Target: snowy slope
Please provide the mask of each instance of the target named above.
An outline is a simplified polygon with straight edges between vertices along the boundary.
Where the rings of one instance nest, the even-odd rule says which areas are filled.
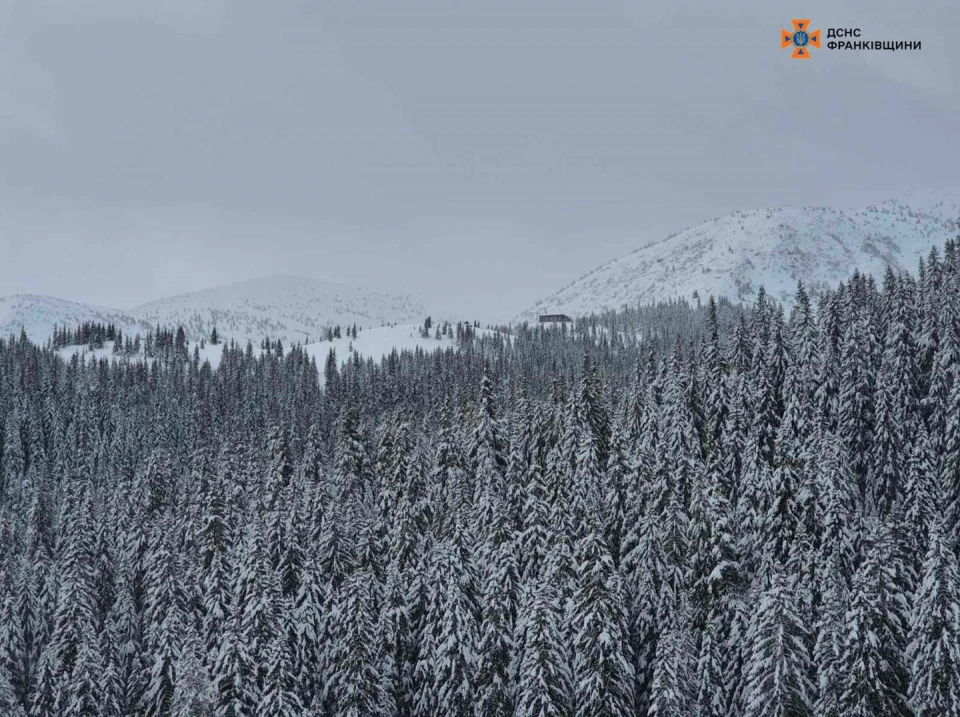
[[[257,344],[266,336],[290,343],[317,340],[327,325],[374,327],[392,323],[423,321],[427,313],[417,299],[291,276],[270,276],[157,300],[125,311],[95,307],[50,297],[22,295],[0,299],[0,335],[5,336],[12,332],[19,333],[22,324],[32,340],[42,342],[49,338],[55,324],[74,325],[83,321],[114,322],[128,333],[143,332],[159,324],[165,327],[184,326],[188,339],[193,340],[208,336],[214,325],[224,339]]]
[[[143,332],[149,326],[140,322],[131,313],[69,301],[47,296],[23,294],[0,298],[0,337],[7,338],[11,333],[18,336],[22,327],[33,341],[43,342],[51,337],[55,325],[74,327],[83,322],[113,323],[119,326],[122,330],[133,333],[137,331]]]
[[[377,362],[395,349],[399,351],[421,349],[429,354],[437,349],[457,348],[456,340],[451,337],[437,339],[433,337],[424,338],[419,335],[421,324],[402,324],[359,330],[357,339],[345,338],[314,342],[304,346],[307,353],[315,357],[319,368],[322,372],[328,354],[331,348],[335,351],[339,364],[343,364],[356,354],[365,359],[369,357]],[[66,361],[77,353],[85,360],[114,359],[113,341],[106,341],[103,348],[92,350],[85,346],[68,346],[57,350]],[[218,367],[225,346],[205,344],[199,351],[201,360],[208,360],[213,368]],[[122,361],[143,361],[142,353],[138,356],[118,358]],[[260,355],[261,351],[259,343],[253,343],[254,355]],[[475,329],[478,335],[490,334],[490,329]],[[189,343],[188,350],[192,357],[196,343]]]
[[[357,354],[364,358],[370,357],[377,361],[395,349],[399,351],[414,350],[419,347],[428,353],[440,348],[456,347],[456,341],[449,337],[443,337],[439,340],[432,337],[424,338],[420,336],[421,325],[413,324],[402,324],[358,331],[357,339],[343,338],[313,343],[306,346],[307,352],[316,357],[318,366],[322,366],[330,350],[334,350],[340,365]]]
[[[412,322],[424,319],[427,314],[419,301],[409,296],[398,296],[337,284],[321,282],[294,276],[270,276],[163,299],[139,306],[131,310],[137,318],[148,323],[168,326],[183,325],[190,340],[208,335],[214,324],[223,336],[242,342],[257,342],[267,335],[287,342],[317,340],[325,326],[339,324],[373,327],[395,322]]]
[[[960,190],[946,190],[934,193],[915,194],[867,207],[847,209],[820,207],[782,207],[741,212],[714,219],[645,246],[588,273],[517,316],[518,321],[535,319],[538,313],[562,313],[582,315],[607,309],[679,298],[695,300],[694,291],[703,301],[711,294],[751,302],[762,284],[771,296],[789,303],[799,279],[815,294],[821,288],[838,284],[856,269],[880,276],[888,264],[896,270],[916,270],[918,259],[957,233],[960,214]]]
[[[425,338],[420,336],[420,324],[404,324],[402,325],[388,326],[360,331],[356,339],[343,338],[314,343],[306,346],[307,352],[316,357],[318,366],[322,367],[331,348],[336,352],[337,359],[341,365],[355,354],[359,354],[363,358],[371,357],[376,361],[387,355],[394,349],[398,351],[421,349],[429,354],[437,349],[457,348],[456,339],[450,336],[437,339],[432,336]],[[478,337],[495,333],[491,330],[476,328],[475,332]]]

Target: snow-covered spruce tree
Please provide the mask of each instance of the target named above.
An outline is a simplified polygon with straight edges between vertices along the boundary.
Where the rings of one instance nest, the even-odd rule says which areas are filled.
[[[4,425],[2,448],[2,454],[4,458],[3,469],[0,473],[0,500],[14,500],[19,498],[23,479],[26,471],[27,460],[23,443],[23,409],[22,399],[18,390],[11,401],[12,406],[6,418]]]
[[[293,477],[294,469],[291,453],[289,437],[283,427],[274,424],[268,430],[265,447],[267,459],[267,469],[264,476],[263,485],[265,506],[270,511],[282,497],[285,489],[290,483]]]
[[[228,522],[227,510],[224,499],[225,487],[218,474],[212,477],[200,497],[200,532],[198,540],[200,553],[201,577],[199,586],[203,607],[201,636],[205,647],[205,665],[214,659],[218,643],[231,611],[230,577],[231,569],[230,562],[233,531]]]
[[[835,433],[820,429],[815,440],[816,460],[816,493],[819,539],[819,556],[815,564],[820,574],[817,588],[822,596],[827,590],[826,584],[837,576],[826,576],[830,571],[837,570],[847,583],[854,573],[858,547],[860,514],[857,510],[856,483],[842,439]]]
[[[937,306],[939,294],[942,289],[943,272],[937,248],[933,247],[927,257],[921,257],[918,264],[917,300],[916,304],[919,328],[917,332],[917,356],[918,386],[923,394],[929,386],[936,353],[940,339],[940,313]]]
[[[611,429],[611,420],[604,401],[602,380],[590,353],[584,353],[581,375],[577,389],[577,399],[583,410],[583,415],[596,443],[597,460],[601,466],[605,466],[609,456],[609,445]]]
[[[785,380],[785,391],[796,398],[807,419],[812,419],[816,412],[817,370],[820,365],[820,332],[809,294],[802,282],[798,282],[794,298],[794,302],[787,328],[789,351],[788,356],[789,366]],[[801,427],[803,435],[807,435],[811,427],[805,424]]]
[[[549,542],[553,529],[551,525],[551,495],[544,473],[538,462],[533,461],[524,480],[527,481],[525,507],[523,514],[521,529],[518,536],[518,556],[523,577],[529,581],[541,573],[543,565],[550,548]]]
[[[515,405],[510,424],[506,473],[506,494],[509,517],[515,528],[520,528],[526,500],[526,478],[532,462],[540,460],[534,455],[538,446],[531,404],[525,387],[521,384],[515,399]]]
[[[356,547],[351,541],[351,536],[348,531],[351,526],[343,515],[335,514],[325,521],[321,534],[313,548],[314,556],[316,560],[316,567],[324,582],[327,593],[331,596],[337,592],[342,582],[357,564]]]
[[[574,540],[578,540],[585,535],[589,523],[595,520],[603,503],[603,487],[602,478],[603,470],[600,460],[600,447],[593,430],[588,424],[583,424],[578,431],[579,439],[571,479],[568,483],[569,489],[564,507],[567,523],[565,530]],[[583,411],[577,411],[576,415],[584,416]]]
[[[935,305],[937,321],[936,345],[933,356],[926,394],[921,401],[923,414],[927,419],[932,442],[938,453],[942,452],[950,413],[948,409],[950,393],[956,382],[958,366],[960,366],[960,313],[955,301],[941,300],[939,295],[930,302]],[[945,288],[956,290],[956,284],[952,284]],[[928,345],[921,344],[921,348],[925,349]],[[935,306],[930,306],[932,312]]]
[[[468,459],[458,433],[453,423],[449,402],[445,401],[440,413],[438,434],[434,442],[434,457],[428,481],[442,502],[434,506],[440,513],[444,504],[451,510],[459,510],[469,505],[473,498],[472,472],[468,470]]]
[[[662,416],[664,432],[664,440],[662,457],[673,488],[677,489],[679,505],[684,508],[688,508],[693,484],[700,478],[702,455],[702,443],[696,424],[695,409],[688,395],[692,379],[688,376],[679,340],[674,347],[668,368],[664,392],[664,404]]]
[[[55,710],[56,714],[68,717],[84,717],[95,714],[118,714],[118,706],[105,691],[102,681],[107,667],[102,654],[101,647],[90,624],[83,626],[82,637],[71,673],[67,679],[66,689],[58,694]]]
[[[604,523],[604,537],[615,566],[619,569],[623,546],[627,512],[630,505],[631,488],[630,482],[633,477],[626,447],[626,428],[623,420],[618,420],[614,425],[610,436],[609,456],[605,470],[602,475],[601,501],[602,505],[601,515]]]
[[[139,706],[148,681],[149,666],[144,634],[146,621],[139,599],[142,595],[133,569],[126,567],[122,570],[116,598],[108,615],[103,637],[112,645],[120,713],[134,713]]]
[[[471,715],[476,697],[478,628],[477,583],[474,571],[458,530],[453,536],[437,544],[432,562],[421,641],[422,648],[416,670],[418,693],[415,709],[420,714]]]
[[[643,713],[649,705],[658,641],[663,621],[661,613],[661,593],[666,572],[665,560],[659,525],[655,516],[644,516],[636,527],[637,536],[634,548],[625,556],[627,583],[625,587],[629,623],[630,647],[634,662],[634,704],[636,711]]]
[[[893,530],[875,519],[869,533],[866,553],[853,578],[850,601],[845,620],[845,637],[840,663],[840,682],[845,685],[842,697],[843,713],[852,717],[866,717],[870,715],[910,715],[910,710],[907,703],[908,673],[904,660],[907,625],[906,567],[900,559]]]
[[[854,305],[855,295],[851,290],[844,313],[844,331],[840,351],[840,387],[837,424],[851,460],[851,468],[857,481],[858,495],[863,500],[866,489],[866,474],[871,454],[874,413],[874,395],[876,379],[876,369],[870,361],[874,340],[868,314]]]
[[[470,448],[469,458],[475,474],[475,490],[490,489],[495,495],[506,497],[505,475],[507,464],[507,445],[501,420],[496,410],[493,382],[489,374],[485,373],[480,388],[479,404],[477,408],[478,417]]]
[[[960,524],[960,380],[955,379],[947,399],[946,423],[942,444],[942,450],[939,454],[939,467],[942,489],[947,492],[946,498],[949,502],[948,526],[955,531]]]
[[[261,693],[256,713],[259,717],[295,717],[304,713],[304,707],[298,694],[297,675],[291,647],[291,637],[295,632],[293,621],[294,612],[288,599],[282,599],[280,610],[281,629],[274,634],[265,654],[266,663],[263,689]]]
[[[569,665],[569,658],[562,631],[563,610],[559,595],[549,580],[526,582],[518,616],[516,642],[518,647],[517,694],[516,717],[568,717],[572,716],[573,688]]]
[[[688,525],[688,558],[687,562],[689,593],[695,630],[702,630],[714,602],[719,601],[739,572],[735,556],[736,550],[735,539],[731,532],[730,511],[723,488],[720,484],[720,471],[714,468],[693,486]]]
[[[327,620],[330,597],[324,589],[315,560],[308,556],[301,575],[298,592],[290,609],[293,616],[292,658],[296,676],[297,692],[306,709],[320,701],[325,681],[331,671],[330,666],[323,661],[324,647],[329,635]]]
[[[689,546],[688,541],[690,535],[689,516],[682,504],[683,497],[680,485],[674,485],[666,495],[666,500],[657,518],[659,525],[659,538],[662,542],[663,566],[662,579],[659,596],[658,613],[661,619],[666,619],[677,605],[687,596],[688,584],[690,577],[688,565]]]
[[[785,361],[782,333],[782,325],[775,325],[776,316],[765,297],[759,297],[754,312],[755,325],[751,325],[753,346],[751,366],[747,375],[751,391],[752,410],[754,417],[752,424],[756,431],[755,440],[760,459],[766,466],[772,466],[775,446],[782,407],[782,373]]]
[[[363,502],[373,490],[369,482],[369,459],[367,449],[362,440],[355,407],[351,403],[346,403],[339,421],[338,437],[334,459],[335,484],[342,504],[348,504],[352,502]]]
[[[742,556],[741,565],[743,573],[749,581],[761,568],[764,552],[763,530],[770,505],[769,497],[774,484],[771,474],[773,470],[764,458],[760,425],[753,421],[746,440],[745,449],[741,457],[741,474],[739,482],[737,499],[733,506],[738,539],[737,551]]]
[[[385,687],[388,693],[388,701],[399,715],[412,713],[415,696],[415,671],[418,660],[417,622],[419,603],[418,585],[401,572],[395,560],[389,564],[386,571],[380,622],[377,628],[382,636],[384,655],[384,675]]]
[[[752,409],[749,404],[749,395],[750,391],[745,375],[732,373],[727,376],[729,387],[730,405],[724,432],[721,437],[720,458],[722,481],[732,509],[736,511],[743,488],[743,478],[744,462],[750,437]]]
[[[23,704],[30,691],[31,678],[29,669],[32,662],[29,643],[32,629],[29,613],[25,614],[21,609],[21,601],[25,596],[21,594],[19,600],[12,595],[7,595],[0,606],[0,692],[12,712],[14,703]],[[22,590],[25,586],[19,581],[13,588]],[[30,605],[30,600],[28,596],[26,605]]]
[[[944,536],[942,526],[938,524],[930,531],[929,545],[923,565],[920,585],[914,599],[906,658],[911,675],[908,697],[910,706],[917,717],[952,716],[960,715],[960,570],[955,552]]]
[[[840,717],[844,714],[842,699],[845,685],[842,681],[844,673],[841,659],[843,655],[845,632],[845,619],[849,597],[849,583],[843,558],[839,551],[829,551],[823,559],[826,564],[821,570],[818,580],[821,603],[815,627],[815,641],[813,653],[813,664],[817,672],[816,699],[813,712],[820,717]]]
[[[622,581],[613,564],[612,557],[593,520],[585,535],[577,543],[575,553],[577,578],[568,616],[573,650],[573,677],[576,717],[594,715],[625,716],[632,713],[632,695],[634,675]]]
[[[93,640],[96,631],[94,573],[93,507],[89,489],[84,489],[77,480],[72,487],[76,498],[64,506],[63,520],[73,531],[61,534],[60,559],[56,568],[58,583],[56,607],[52,616],[53,624],[49,642],[44,648],[52,658],[52,669],[48,676],[54,692],[55,707],[65,709],[83,688],[76,681],[86,679],[90,662],[99,658],[98,649]],[[83,656],[86,661],[77,672],[77,661],[81,654],[81,646],[85,651]]]
[[[897,507],[896,517],[900,521],[912,570],[919,575],[927,546],[931,522],[939,516],[945,514],[946,509],[937,505],[937,501],[943,493],[937,468],[938,458],[933,452],[933,448],[928,431],[921,421],[916,432],[903,486],[901,505]]]
[[[739,660],[739,654],[728,645],[734,604],[744,586],[738,556],[731,511],[719,469],[714,469],[707,476],[706,480],[695,490],[691,508],[691,589],[689,593],[694,627],[699,633],[699,654],[696,669],[697,687],[695,713],[704,717],[725,715],[733,686],[728,680],[737,678],[730,670]],[[692,568],[699,565],[699,571]]]
[[[204,653],[203,645],[197,634],[187,623],[187,632],[183,637],[174,670],[175,680],[170,709],[170,717],[194,717],[200,715],[215,715],[217,703],[216,690],[203,663]]]
[[[153,657],[150,663],[148,680],[142,699],[142,708],[147,715],[164,715],[169,711],[176,682],[175,666],[181,649],[181,640],[190,618],[187,614],[187,597],[182,581],[180,561],[173,545],[172,521],[164,520],[158,527],[148,558],[147,588],[145,605],[150,627],[146,636],[147,649]]]
[[[667,623],[663,628],[657,643],[650,697],[649,714],[654,717],[682,717],[693,713],[696,700],[696,683],[694,679],[697,661],[695,641],[690,629],[689,608],[680,603],[671,611]]]
[[[694,698],[692,714],[698,717],[721,717],[727,714],[728,687],[725,678],[725,661],[727,631],[726,612],[718,605],[713,605],[709,611],[705,626],[700,635],[700,649],[695,669],[696,691]]]
[[[378,717],[392,714],[388,691],[384,682],[384,657],[378,635],[371,571],[359,571],[352,574],[344,581],[337,606],[333,612],[335,631],[327,647],[331,652],[330,662],[334,665],[334,672],[326,686],[331,696],[331,707],[333,714],[349,717]]]
[[[55,660],[52,651],[45,651],[40,654],[38,662],[36,684],[31,697],[31,702],[29,710],[30,717],[45,717],[55,714],[53,711],[56,698],[55,692],[56,686]]]
[[[912,415],[900,409],[897,402],[903,399],[901,387],[894,383],[897,379],[894,367],[888,368],[885,364],[878,378],[875,403],[875,429],[873,433],[872,450],[867,476],[867,510],[872,514],[886,515],[900,502],[903,483],[906,477],[907,457],[903,453],[904,445],[903,434],[912,430]],[[901,424],[902,420],[911,420],[905,425]]]
[[[219,678],[220,713],[228,717],[243,715],[254,711],[259,702],[264,682],[267,648],[278,630],[277,601],[279,597],[279,581],[267,564],[259,525],[255,523],[248,526],[243,539],[237,543],[232,580],[232,604],[236,606],[223,636],[214,671]]]
[[[4,714],[10,717],[26,717],[26,712],[23,705],[17,697],[13,687],[10,682],[8,675],[4,673],[0,673],[0,709],[2,709]]]
[[[308,560],[306,546],[307,523],[300,514],[308,510],[304,500],[305,488],[299,477],[295,477],[291,484],[287,486],[281,499],[288,507],[285,511],[278,507],[273,512],[282,514],[282,521],[271,520],[272,524],[281,526],[278,531],[283,538],[278,542],[270,541],[271,565],[275,554],[277,572],[283,597],[292,600],[298,594],[305,565]]]
[[[813,682],[813,666],[811,660],[811,639],[809,631],[798,608],[796,594],[797,586],[782,572],[777,572],[770,578],[770,586],[760,596],[756,611],[747,681],[744,717],[799,717],[812,714],[816,691]]]
[[[821,295],[816,319],[819,333],[818,357],[814,372],[815,377],[814,406],[815,416],[820,429],[832,432],[836,430],[839,400],[840,367],[839,360],[841,349],[842,325],[842,308],[846,302],[845,295],[847,288],[842,282],[835,292]]]
[[[477,649],[476,691],[475,712],[478,717],[505,717],[513,714],[515,702],[515,679],[513,657],[516,651],[514,635],[517,612],[516,596],[519,583],[515,541],[508,541],[498,546],[492,557],[492,564],[486,567],[480,606],[481,619],[479,625],[480,633]]]
[[[412,457],[412,447],[410,437],[410,429],[408,421],[392,413],[385,421],[381,430],[373,463],[374,478],[378,488],[378,493],[376,498],[379,516],[385,523],[389,524],[406,491],[409,465]]]
[[[727,427],[727,419],[730,412],[730,399],[727,378],[727,366],[721,342],[721,332],[716,299],[711,295],[708,302],[708,313],[706,329],[701,347],[702,378],[704,401],[705,434],[707,453],[706,458],[718,460],[721,452],[723,436]]]

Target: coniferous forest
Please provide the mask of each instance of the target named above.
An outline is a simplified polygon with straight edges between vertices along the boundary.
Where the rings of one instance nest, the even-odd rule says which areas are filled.
[[[813,301],[800,286],[789,312],[762,294],[745,309],[723,301],[638,308],[578,320],[574,326],[470,332],[456,349],[394,353],[380,361],[330,358],[320,368],[304,348],[268,344],[262,353],[226,342],[217,370],[174,345],[147,360],[63,360],[55,350],[12,337],[0,344],[0,714],[12,717],[107,716],[246,717],[326,716],[717,717],[960,715],[960,576],[957,539],[960,496],[960,242],[923,260],[916,275],[854,276]]]

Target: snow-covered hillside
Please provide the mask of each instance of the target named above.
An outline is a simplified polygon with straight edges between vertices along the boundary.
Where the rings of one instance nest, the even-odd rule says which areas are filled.
[[[355,324],[361,328],[422,321],[427,313],[417,299],[291,276],[271,276],[157,300],[128,310],[106,309],[44,296],[20,295],[0,299],[0,336],[18,334],[22,325],[32,340],[42,342],[50,337],[55,325],[73,326],[86,321],[117,324],[126,333],[144,332],[158,324],[165,327],[183,326],[190,341],[208,336],[214,325],[223,339],[258,344],[265,335],[288,343],[317,341],[326,326]]]
[[[751,302],[762,284],[771,296],[789,303],[800,279],[813,293],[846,279],[855,269],[881,276],[888,264],[896,270],[916,270],[918,259],[957,233],[960,214],[960,190],[910,195],[863,208],[783,207],[740,212],[708,221],[643,247],[626,256],[598,267],[522,313],[516,320],[531,320],[543,312],[582,315],[607,309],[679,298],[705,300],[711,294]]]
[[[452,336],[436,338],[432,334],[428,338],[420,335],[420,324],[400,324],[360,330],[356,339],[344,337],[327,341],[317,341],[304,345],[305,351],[316,359],[318,367],[322,371],[329,352],[333,348],[340,366],[357,354],[364,359],[369,358],[378,361],[395,349],[399,351],[421,349],[429,354],[437,349],[457,348],[457,343]],[[67,361],[76,353],[84,360],[114,359],[113,341],[107,341],[102,348],[92,349],[85,346],[68,346],[58,349],[59,354]],[[214,369],[219,365],[224,349],[222,344],[212,345],[207,343],[201,348],[198,342],[192,342],[187,345],[190,356],[198,348],[201,361],[207,360]],[[138,355],[118,358],[122,361],[144,361],[142,352]],[[263,352],[259,343],[254,343],[253,350],[256,356]],[[475,329],[478,336],[490,334],[490,329]]]
[[[395,349],[399,351],[421,349],[428,353],[440,348],[456,347],[456,340],[451,336],[434,339],[432,331],[430,337],[425,338],[420,335],[421,325],[409,324],[402,324],[359,331],[356,340],[345,337],[306,345],[307,352],[316,357],[318,365],[322,367],[331,347],[335,352],[341,365],[355,354],[363,358],[369,357],[377,361]],[[486,331],[477,329],[478,334]]]
[[[94,306],[47,296],[22,294],[0,298],[0,337],[5,338],[11,334],[19,335],[22,327],[31,339],[42,343],[51,336],[54,325],[74,327],[81,323],[90,322],[106,324],[112,323],[129,333],[142,332],[149,328],[149,324],[141,322],[129,312]]]
[[[189,340],[208,335],[212,327],[216,326],[221,335],[242,342],[258,342],[265,336],[304,343],[318,339],[325,326],[356,324],[360,327],[377,327],[392,323],[409,323],[423,320],[427,313],[418,300],[410,296],[390,294],[293,276],[271,276],[162,299],[139,306],[131,310],[136,317],[150,324],[166,326],[183,325]]]

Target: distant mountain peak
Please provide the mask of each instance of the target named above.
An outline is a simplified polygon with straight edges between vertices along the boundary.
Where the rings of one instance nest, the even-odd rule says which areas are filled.
[[[798,281],[802,281],[813,295],[846,279],[854,270],[880,275],[890,266],[896,271],[915,270],[919,259],[957,233],[960,214],[960,189],[916,193],[859,208],[809,207],[785,206],[734,212],[646,244],[627,255],[597,267],[521,313],[516,320],[534,320],[539,313],[563,313],[579,315],[674,299],[706,301],[709,295],[750,302],[762,284],[771,297],[790,304]]]

